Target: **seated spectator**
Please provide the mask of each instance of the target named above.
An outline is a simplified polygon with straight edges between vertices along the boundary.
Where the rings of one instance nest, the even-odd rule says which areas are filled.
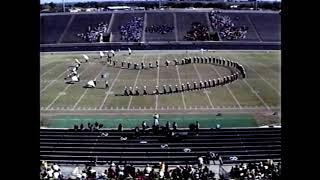
[[[190,41],[208,41],[209,39],[209,30],[207,26],[202,24],[198,22],[193,22],[191,26],[192,26],[190,31],[188,31],[186,35],[184,37],[185,40]]]

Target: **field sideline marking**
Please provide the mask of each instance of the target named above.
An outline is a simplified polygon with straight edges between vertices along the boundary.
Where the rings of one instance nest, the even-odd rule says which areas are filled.
[[[79,103],[82,99],[89,89],[90,88],[87,88],[77,101],[74,105],[72,109],[73,111],[75,108]],[[103,65],[101,70],[94,79],[95,81],[103,71],[104,69],[105,71],[105,66]]]
[[[201,81],[201,76],[199,72],[194,63],[193,62],[193,66],[197,74],[200,81]],[[212,108],[213,110],[214,108],[214,107],[209,96],[207,91],[206,90],[204,91],[207,96],[207,97]]]
[[[247,64],[242,62],[244,64],[250,69],[256,73],[260,78],[261,79],[266,83],[275,91],[276,91],[276,92],[280,97],[281,95],[281,93],[272,85],[261,76],[255,69],[251,67]]]
[[[254,92],[254,90],[250,84],[245,80],[247,79],[243,79],[243,80],[246,84],[251,90],[251,92],[257,96],[259,100],[263,103],[268,110],[270,110],[270,108],[265,102],[257,93],[255,90]]]
[[[59,92],[55,99],[47,106],[46,110],[47,110],[59,99],[61,95],[60,92]],[[66,86],[64,90],[61,92],[65,92],[71,85],[72,84],[68,84],[68,86]],[[80,74],[84,73],[89,67],[88,65],[85,70],[80,73],[79,74],[80,77]]]
[[[242,107],[238,100],[237,99],[232,92],[227,83],[225,86],[228,90],[231,95],[239,107],[241,110],[242,108]],[[219,73],[213,65],[211,65],[211,68],[217,73],[220,78],[222,78],[221,74]]]
[[[157,66],[157,86],[159,86],[159,82],[160,70],[160,64],[158,68]],[[155,110],[157,110],[158,106],[158,95],[156,95],[156,101]],[[158,61],[160,61],[160,54],[158,57]]]
[[[57,77],[47,85],[40,91],[40,94],[44,91],[50,86],[58,79],[68,71],[69,70],[66,70],[64,71]]]
[[[177,70],[178,79],[181,87],[182,82],[181,84],[181,82],[179,70],[178,66],[176,66],[176,72]],[[185,93],[181,92],[181,95],[184,106],[184,109],[186,109],[186,106],[184,94]]]
[[[137,74],[133,87],[133,89],[135,89],[137,82],[138,79],[141,71],[141,68],[140,68]],[[130,96],[130,99],[127,107],[128,111],[132,102],[133,96]],[[141,61],[144,61],[146,55],[143,55],[143,59],[142,57],[143,60]]]

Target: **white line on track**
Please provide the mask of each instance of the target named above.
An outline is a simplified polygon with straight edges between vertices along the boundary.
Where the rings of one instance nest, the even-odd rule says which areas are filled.
[[[79,103],[82,99],[89,89],[90,88],[87,88],[77,101],[74,105],[72,109],[73,111],[75,108]],[[101,70],[94,79],[96,80],[103,71],[104,69],[105,71],[105,66],[103,66]]]
[[[180,67],[176,66],[176,72],[177,70],[178,79],[181,87],[182,82],[181,84],[180,72],[179,74],[179,68]],[[183,100],[184,109],[186,109],[186,106],[184,94],[185,93],[181,92],[182,102]]]
[[[245,66],[246,64],[246,68],[247,67],[253,71],[267,84],[280,96],[281,96],[281,93],[271,84],[260,75],[255,69],[251,67],[247,64],[242,62]]]
[[[40,94],[43,92],[56,81],[68,71],[69,70],[66,70],[59,75],[52,81],[47,85],[40,91]]]
[[[47,111],[59,98],[60,98],[62,94],[59,93],[56,97],[46,108]],[[71,85],[72,84],[68,84],[62,92],[65,92]],[[79,72],[79,76],[85,72],[89,67],[88,65],[85,70],[83,70],[80,74]]]
[[[197,74],[200,81],[202,80],[201,77],[200,73],[199,72],[194,63],[193,62],[193,66]],[[206,90],[204,91],[207,96],[207,97],[212,108],[213,110],[214,108],[213,104],[209,96],[207,91]]]
[[[110,87],[110,88],[107,93],[102,103],[99,108],[101,110],[107,99],[111,91],[111,90],[115,84],[115,83],[117,80],[122,70],[123,69],[119,69],[118,73],[117,74]]]
[[[229,89],[229,85],[227,83],[225,86],[228,90],[231,95],[241,110],[242,108],[242,107],[238,100],[237,99],[234,95],[230,88]],[[214,66],[215,65],[211,65],[211,68],[217,73],[220,78],[222,78],[221,74],[218,72]]]
[[[135,89],[137,82],[138,79],[141,71],[141,69],[139,69],[139,70],[136,77],[133,87],[133,89]],[[132,102],[133,96],[130,96],[130,98],[127,108],[128,110],[130,107]],[[141,61],[144,61],[145,57],[145,54],[142,59],[144,59]]]
[[[243,83],[244,81],[246,85],[250,88],[252,93],[256,95],[258,99],[262,102],[267,109],[270,110],[270,108],[266,103],[252,87],[246,80],[247,79],[243,79]]]

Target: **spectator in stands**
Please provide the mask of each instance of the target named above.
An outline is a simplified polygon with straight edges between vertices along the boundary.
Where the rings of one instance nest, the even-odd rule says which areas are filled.
[[[102,40],[103,38],[103,34],[107,32],[108,24],[106,23],[100,22],[96,27],[92,28],[90,27],[92,26],[88,26],[87,31],[84,33],[77,34],[77,36],[87,41],[88,42],[98,42]]]
[[[247,37],[246,36],[248,28],[245,26],[240,26],[238,27],[234,24],[229,16],[224,16],[212,11],[212,12],[209,13],[209,17],[211,25],[214,30],[217,30],[221,38],[224,39],[231,40],[244,39]],[[238,17],[235,18],[238,22],[240,18]]]
[[[144,17],[134,17],[133,19],[128,21],[125,25],[120,26],[120,28],[121,40],[137,42],[140,41],[140,40],[142,36],[143,18]]]
[[[198,22],[195,22],[191,24],[191,30],[187,32],[188,33],[184,36],[185,40],[192,41],[205,41],[209,40],[209,35],[208,26],[202,24]]]
[[[145,31],[150,33],[154,33],[165,34],[169,32],[172,32],[174,28],[175,27],[171,26],[165,24],[163,25],[153,25],[146,27]]]
[[[146,130],[147,126],[146,122],[144,120],[142,123],[142,128],[143,132]]]
[[[83,130],[84,128],[84,126],[81,122],[80,126],[80,130]]]
[[[139,138],[140,134],[139,129],[139,127],[135,127],[135,137],[138,138]]]

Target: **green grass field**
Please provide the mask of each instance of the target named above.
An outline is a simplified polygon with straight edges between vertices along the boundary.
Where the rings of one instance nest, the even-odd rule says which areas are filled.
[[[221,86],[200,91],[195,91],[169,95],[128,97],[120,96],[115,95],[123,92],[124,86],[138,86],[141,90],[145,84],[151,92],[157,84],[162,91],[162,84],[180,85],[182,83],[212,79],[228,74],[228,70],[222,67],[205,64],[191,64],[177,67],[173,66],[156,68],[149,70],[127,70],[104,65],[98,57],[99,52],[91,52],[87,53],[92,63],[82,64],[79,70],[81,80],[79,83],[71,85],[65,84],[64,78],[67,74],[67,66],[72,64],[75,58],[82,59],[82,52],[56,53],[41,53],[40,84],[41,113],[54,112],[85,112],[93,110],[102,112],[111,110],[115,110],[131,112],[139,112],[148,114],[162,110],[170,110],[170,112],[176,112],[183,110],[190,112],[194,111],[205,110],[227,109],[239,111],[250,109],[270,110],[275,109],[280,109],[281,89],[280,85],[281,73],[281,56],[280,51],[224,51],[206,52],[202,55],[197,51],[191,51],[187,53],[184,51],[136,51],[130,57],[126,52],[122,52],[116,55],[114,59],[136,62],[140,63],[143,59],[146,64],[160,59],[160,64],[163,65],[165,60],[181,59],[187,56],[200,56],[223,57],[241,63],[247,71],[247,78],[239,80],[225,86]],[[87,81],[97,78],[97,88],[93,89],[86,89],[82,87]],[[103,89],[105,80],[100,78],[101,73],[108,75],[110,89]]]

